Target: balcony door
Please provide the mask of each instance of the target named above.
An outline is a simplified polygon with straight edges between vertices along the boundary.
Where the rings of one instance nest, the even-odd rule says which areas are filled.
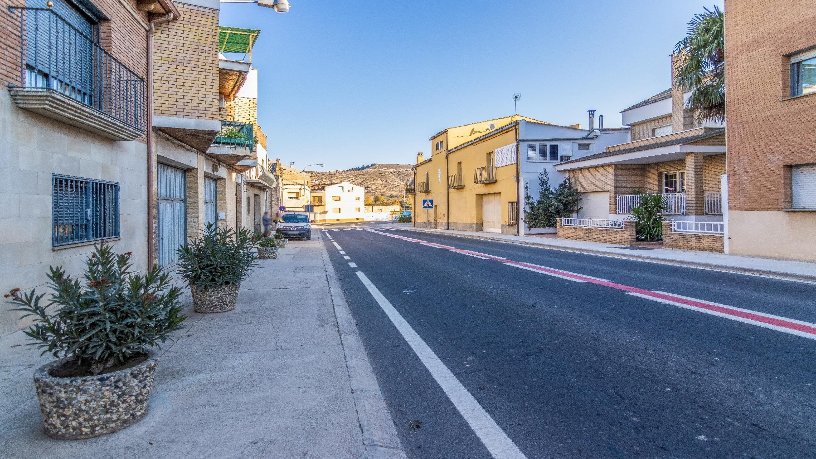
[[[165,165],[159,163],[157,176],[158,182],[158,256],[159,265],[163,267],[174,265],[178,260],[177,251],[179,247],[186,244],[186,176],[185,171]]]
[[[662,193],[666,194],[679,193],[685,192],[685,172],[679,171],[674,172],[667,172],[662,174]]]

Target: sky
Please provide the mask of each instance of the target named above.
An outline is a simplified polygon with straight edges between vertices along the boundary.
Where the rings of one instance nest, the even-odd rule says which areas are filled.
[[[259,122],[268,136],[269,156],[311,170],[345,169],[371,163],[414,163],[417,151],[430,152],[429,136],[448,127],[513,114],[513,94],[521,93],[517,113],[556,124],[587,124],[587,108],[605,116],[605,127],[620,127],[620,110],[670,87],[670,54],[676,42],[685,36],[688,21],[705,7],[723,6],[723,0],[619,0],[615,2],[596,0],[441,0],[431,1],[377,0],[290,0],[291,10],[286,15],[252,4],[222,4],[221,25],[262,29],[252,55],[259,77]]]

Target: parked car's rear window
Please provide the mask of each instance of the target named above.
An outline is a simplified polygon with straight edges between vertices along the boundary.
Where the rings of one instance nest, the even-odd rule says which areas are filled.
[[[282,218],[285,223],[308,223],[309,221],[308,216],[304,214],[285,214]]]

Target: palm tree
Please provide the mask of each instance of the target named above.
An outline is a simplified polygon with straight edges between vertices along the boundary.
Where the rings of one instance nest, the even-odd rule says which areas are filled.
[[[696,14],[689,23],[687,36],[675,46],[675,84],[692,94],[686,106],[697,111],[698,120],[706,120],[725,121],[725,74],[724,51],[724,13],[715,5],[711,11],[706,7],[704,13]]]

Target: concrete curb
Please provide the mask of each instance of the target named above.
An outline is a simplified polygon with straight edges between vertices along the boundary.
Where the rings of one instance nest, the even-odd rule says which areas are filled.
[[[737,267],[705,262],[693,262],[682,260],[674,260],[650,256],[646,254],[630,255],[610,252],[599,250],[569,247],[543,242],[514,241],[502,238],[492,237],[490,235],[480,236],[465,234],[450,233],[445,231],[408,227],[403,228],[399,227],[394,229],[431,234],[438,234],[467,239],[485,240],[495,242],[531,247],[535,247],[574,253],[580,253],[606,257],[668,265],[733,273],[756,276],[771,277],[776,279],[799,282],[816,283],[816,276],[792,274],[776,271]]]
[[[345,358],[365,451],[364,458],[407,458],[388,410],[350,310],[348,306],[335,271],[324,245],[322,255],[325,271]]]

